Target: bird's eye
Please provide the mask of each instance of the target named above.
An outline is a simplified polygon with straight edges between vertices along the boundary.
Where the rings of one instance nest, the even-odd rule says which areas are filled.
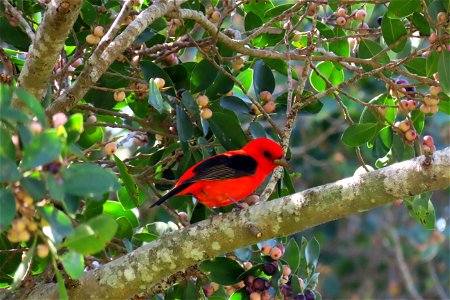
[[[272,157],[271,153],[267,151],[264,151],[263,154],[265,157],[271,159]]]

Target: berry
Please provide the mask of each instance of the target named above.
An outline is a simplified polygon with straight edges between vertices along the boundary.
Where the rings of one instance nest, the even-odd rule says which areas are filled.
[[[245,202],[250,205],[253,205],[258,202],[260,198],[259,195],[254,194],[249,196],[245,199]]]
[[[405,79],[399,79],[394,82],[398,85],[404,85],[410,83]]]
[[[420,107],[420,111],[425,114],[426,114],[430,113],[431,109],[430,111],[430,106],[429,106],[424,103],[424,105],[423,103]]]
[[[188,216],[186,212],[182,211],[178,212],[178,215],[183,221],[188,222]]]
[[[429,89],[430,94],[434,96],[436,96],[442,91],[441,87],[437,86],[431,86]]]
[[[91,45],[96,45],[100,42],[100,38],[99,37],[92,34],[90,34],[86,36],[86,42]]]
[[[46,258],[49,254],[49,249],[48,245],[44,244],[38,244],[37,247],[36,251],[37,255],[41,258]]]
[[[404,120],[404,121],[399,122],[395,124],[397,128],[398,127],[402,132],[405,132],[409,130],[410,128],[410,123],[409,125],[408,121]]]
[[[207,108],[203,108],[200,113],[201,118],[205,120],[207,120],[211,118],[212,116],[212,112],[211,110]]]
[[[250,300],[261,300],[261,294],[257,292],[252,292],[250,295]]]
[[[275,111],[276,105],[274,101],[270,101],[266,103],[263,106],[264,111],[267,113],[271,113]]]
[[[266,244],[262,246],[261,249],[261,253],[264,255],[269,255],[271,250],[271,249],[270,245]]]
[[[30,131],[37,135],[41,133],[42,131],[42,125],[39,123],[41,122],[33,121],[30,125],[29,127]]]
[[[305,295],[300,293],[301,294],[297,294],[294,298],[294,300],[306,300],[306,299]]]
[[[86,122],[90,124],[94,123],[98,120],[97,119],[95,114],[90,114],[87,119]]]
[[[121,102],[125,100],[126,96],[125,92],[120,90],[116,90],[114,93],[114,100],[118,102]]]
[[[275,247],[270,250],[270,255],[272,259],[276,260],[280,259],[282,255],[282,251],[277,247]]]
[[[341,26],[345,25],[347,20],[346,19],[345,17],[338,17],[336,20],[336,25]]]
[[[55,128],[60,127],[58,126],[63,126],[67,121],[68,120],[66,115],[64,113],[60,112],[55,114],[52,117],[53,124]]]
[[[111,142],[107,144],[104,147],[104,152],[106,155],[110,155],[114,154],[117,150],[117,145],[113,142]]]
[[[439,107],[436,105],[432,106],[430,106],[430,112],[431,114],[435,114],[439,111]]]
[[[209,98],[205,95],[202,95],[198,96],[197,100],[197,104],[201,107],[205,107],[207,106],[209,102]]]
[[[283,275],[285,276],[289,276],[291,274],[291,270],[289,266],[287,265],[283,265]]]
[[[411,129],[405,132],[405,137],[408,141],[412,141],[416,139],[417,137],[417,132],[415,130]]]
[[[216,23],[215,24],[219,23],[220,20],[222,16],[220,12],[216,10],[211,14],[211,15],[210,19],[212,23]]]
[[[18,233],[18,240],[21,242],[27,242],[30,238],[30,233],[27,231],[25,230]]]
[[[364,21],[367,15],[366,11],[362,9],[361,10],[357,10],[354,17],[355,17],[355,19],[360,21]]]
[[[410,110],[409,105],[409,104],[408,100],[401,100],[400,102],[400,106],[403,110],[408,111]]]
[[[426,95],[424,99],[425,104],[429,106],[434,106],[439,104],[439,99],[436,97],[429,94],[430,95]]]
[[[164,138],[164,136],[159,134],[155,134],[155,139],[158,141],[162,141]]]
[[[312,290],[308,289],[307,288],[304,292],[304,293],[306,300],[315,300],[316,296],[314,292]]]
[[[341,7],[341,8],[338,9],[335,13],[336,17],[345,17],[347,12],[346,9]]]
[[[243,265],[244,269],[247,270],[251,269],[253,266],[254,265],[250,262],[244,262]]]
[[[252,286],[253,283],[255,279],[256,278],[252,275],[248,275],[244,280],[244,284],[247,286]]]
[[[206,297],[209,297],[213,295],[214,291],[214,290],[210,284],[203,286],[203,291]]]
[[[367,23],[359,23],[357,26],[359,32],[362,33],[368,32],[369,26]]]
[[[436,33],[432,33],[429,37],[428,40],[430,44],[432,44],[436,42],[437,40],[437,35]]]
[[[428,146],[430,147],[434,146],[434,140],[432,136],[428,135],[427,135],[423,137],[423,144]]]
[[[417,108],[419,104],[419,102],[415,100],[408,100],[408,106],[409,110],[413,110]]]
[[[317,12],[318,8],[316,7],[318,7],[316,3],[312,2],[308,7],[307,14],[309,16],[314,16]]]
[[[269,280],[262,278],[255,278],[252,285],[252,289],[255,291],[262,291],[266,289],[270,286],[270,282],[267,281]]]
[[[270,276],[275,274],[278,268],[278,264],[276,261],[274,262],[265,263],[263,267],[263,271],[266,275]]]
[[[443,23],[446,22],[447,18],[447,13],[443,12],[439,12],[437,15],[437,19],[439,23]]]
[[[272,94],[268,91],[262,91],[259,96],[260,100],[264,103],[268,102],[272,100]]]
[[[100,26],[96,26],[93,31],[93,34],[97,37],[103,37],[105,33],[104,27]]]
[[[270,300],[271,298],[270,299],[270,294],[269,290],[266,290],[262,292],[261,300]]]
[[[163,88],[165,84],[165,80],[161,78],[156,78],[155,77],[154,82],[160,91]]]

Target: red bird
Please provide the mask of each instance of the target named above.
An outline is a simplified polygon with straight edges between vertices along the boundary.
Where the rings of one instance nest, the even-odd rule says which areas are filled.
[[[251,194],[277,166],[287,166],[283,151],[280,145],[273,141],[266,138],[258,138],[251,141],[241,149],[226,152],[208,158],[199,162],[187,170],[181,177],[176,184],[174,188],[152,205],[152,207],[159,205],[174,196],[190,194],[194,196],[201,203],[209,207],[219,207],[226,206],[243,199]]]

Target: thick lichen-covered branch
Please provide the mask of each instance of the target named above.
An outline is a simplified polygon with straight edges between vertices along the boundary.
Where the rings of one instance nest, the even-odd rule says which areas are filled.
[[[63,47],[68,34],[76,20],[80,12],[83,2],[82,0],[56,0],[49,2],[43,19],[38,29],[28,52],[28,56],[23,67],[18,80],[18,85],[26,90],[38,99],[42,100],[48,87],[49,80],[56,61]]]
[[[219,216],[197,223],[175,232],[164,235],[157,240],[142,247],[95,270],[87,272],[77,285],[68,288],[69,299],[105,299],[109,298],[122,299],[145,293],[162,280],[175,273],[197,263],[229,251],[272,238],[292,234],[320,224],[356,213],[363,212],[398,199],[448,187],[450,180],[450,147],[434,153],[431,164],[422,156],[375,171],[355,176],[278,199],[258,204],[249,208]],[[32,299],[57,299],[58,295],[56,283],[37,286],[28,297]],[[250,223],[259,228],[262,235],[256,235],[247,227]]]

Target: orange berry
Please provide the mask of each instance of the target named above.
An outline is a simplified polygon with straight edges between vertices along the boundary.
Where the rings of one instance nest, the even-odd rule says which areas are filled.
[[[288,265],[283,265],[282,267],[283,271],[283,275],[285,276],[289,276],[291,274],[291,270]]]
[[[443,23],[446,22],[447,18],[447,13],[443,12],[439,12],[437,15],[437,19],[439,23]]]
[[[425,114],[426,114],[430,113],[431,109],[430,111],[430,106],[429,106],[424,103],[420,106],[420,111]]]
[[[104,27],[100,26],[96,26],[93,31],[93,34],[98,37],[103,37],[105,33]]]
[[[211,110],[207,108],[203,108],[200,113],[201,118],[205,120],[207,120],[211,118],[212,116],[212,112]]]
[[[114,142],[110,142],[105,145],[103,150],[106,155],[110,155],[114,154],[117,150],[117,146]]]
[[[165,80],[162,78],[156,78],[155,77],[154,82],[160,91],[165,85]]]
[[[252,292],[250,295],[250,300],[261,300],[261,294],[258,292]]]
[[[281,248],[280,250],[278,247],[275,247],[270,250],[270,256],[273,260],[277,260],[281,258],[282,254]]]
[[[274,101],[270,101],[266,103],[265,103],[263,107],[264,111],[267,113],[271,113],[275,111],[276,105]]]
[[[100,42],[100,38],[99,37],[92,34],[90,34],[86,36],[86,42],[91,45],[96,45]]]
[[[261,253],[264,255],[269,255],[271,250],[271,249],[270,245],[266,244],[262,246],[261,249]]]
[[[21,242],[27,242],[30,238],[31,237],[29,232],[25,230],[18,233],[18,240]]]
[[[412,141],[416,139],[417,137],[417,132],[415,130],[411,129],[405,132],[405,137],[408,141]]]
[[[431,95],[436,96],[442,91],[441,87],[437,86],[430,86],[429,91]]]
[[[114,100],[118,102],[121,102],[125,100],[126,96],[125,92],[121,90],[116,90],[114,93]]]
[[[262,91],[259,96],[260,100],[265,103],[271,101],[272,99],[272,94],[268,91]]]
[[[253,266],[254,265],[250,262],[244,262],[243,265],[244,269],[247,270],[251,269]]]
[[[197,97],[197,104],[201,107],[205,107],[207,106],[209,102],[209,98],[205,95],[201,95]]]
[[[429,37],[428,39],[430,44],[432,44],[436,42],[437,40],[437,35],[436,33],[432,33]]]
[[[50,251],[48,245],[44,244],[38,244],[36,250],[37,255],[41,258],[46,258],[49,254]]]
[[[434,106],[439,104],[439,99],[435,96],[430,95],[426,95],[424,99],[425,104],[429,106]]]
[[[410,128],[410,125],[408,121],[405,120],[397,123],[396,122],[396,126],[403,132],[407,132]]]
[[[434,106],[430,106],[430,112],[431,114],[435,114],[439,111],[439,107],[436,105],[432,105]]]

